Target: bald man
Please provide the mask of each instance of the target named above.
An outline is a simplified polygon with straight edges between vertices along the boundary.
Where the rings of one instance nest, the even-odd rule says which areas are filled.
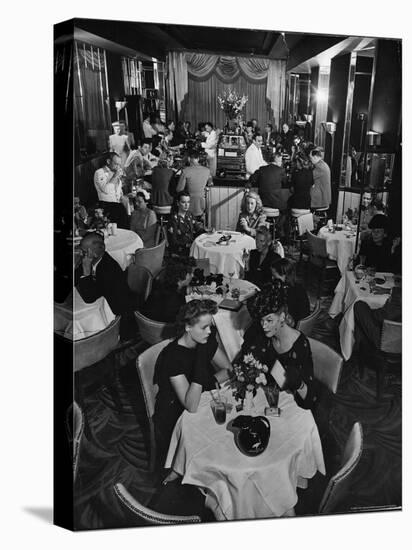
[[[128,287],[125,274],[122,270],[119,265],[105,250],[104,237],[98,233],[88,233],[82,240],[80,244],[80,248],[82,252],[82,259],[75,271],[75,283],[80,294],[86,303],[90,303],[95,301],[102,296],[106,299],[113,313],[117,315],[126,313],[132,311],[133,307],[132,297]]]

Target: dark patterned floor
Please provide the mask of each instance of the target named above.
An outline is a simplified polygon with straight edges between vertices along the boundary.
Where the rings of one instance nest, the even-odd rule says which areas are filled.
[[[159,474],[149,474],[146,451],[147,438],[143,404],[134,361],[145,345],[137,339],[110,358],[112,371],[117,373],[115,379],[87,392],[83,403],[88,427],[81,443],[79,467],[75,488],[75,522],[77,529],[90,529],[141,525],[138,521],[125,514],[113,492],[113,484],[120,481],[143,503],[148,503],[158,489]],[[364,450],[353,489],[342,504],[342,510],[347,511],[353,508],[401,505],[401,382],[399,373],[392,373],[387,378],[384,394],[378,403],[375,397],[375,380],[373,372],[365,369],[364,377],[360,379],[356,357],[345,365],[343,375],[337,395],[323,404],[319,411],[320,423],[328,428],[322,440],[328,477],[336,471],[341,453],[353,423],[358,420],[362,423],[364,435]],[[333,283],[329,290],[329,296],[321,299],[322,312],[312,336],[328,344],[339,352],[337,321],[332,321],[327,314],[333,290]],[[296,509],[298,515],[316,514],[327,480],[319,474],[312,481],[308,489],[299,493],[299,502]],[[315,301],[315,285],[309,281],[307,288],[313,305]]]

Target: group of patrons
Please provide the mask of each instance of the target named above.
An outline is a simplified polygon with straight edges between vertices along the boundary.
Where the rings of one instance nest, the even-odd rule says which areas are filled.
[[[231,378],[233,368],[223,348],[219,347],[213,317],[217,312],[217,304],[211,300],[194,300],[181,307],[176,319],[177,337],[163,349],[156,364],[154,380],[160,387],[156,402],[154,418],[158,457],[160,465],[164,462],[173,429],[178,418],[183,411],[195,412],[198,408],[202,391],[211,389]],[[316,403],[319,388],[314,378],[312,356],[308,339],[288,321],[287,285],[277,279],[273,284],[267,285],[246,303],[253,320],[251,327],[245,333],[243,345],[234,363],[243,355],[251,353],[270,369],[278,358],[284,368],[286,381],[280,390],[287,391],[293,395],[298,405],[304,408],[313,408]],[[267,373],[268,386],[276,386],[275,380]]]

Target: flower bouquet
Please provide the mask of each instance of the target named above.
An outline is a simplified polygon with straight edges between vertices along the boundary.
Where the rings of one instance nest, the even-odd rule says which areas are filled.
[[[242,110],[248,101],[248,97],[244,95],[240,96],[236,91],[230,90],[228,92],[224,91],[223,94],[218,96],[218,102],[220,107],[224,112],[226,116],[229,120],[236,118]]]
[[[244,399],[249,391],[254,396],[258,387],[263,387],[267,385],[266,373],[268,372],[268,367],[257,360],[252,353],[247,353],[233,364],[233,373],[234,375],[231,384],[234,391],[234,395],[236,399]]]

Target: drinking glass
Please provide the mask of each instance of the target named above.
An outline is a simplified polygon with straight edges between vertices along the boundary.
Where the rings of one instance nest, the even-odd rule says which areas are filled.
[[[217,424],[224,424],[226,420],[226,398],[222,396],[219,397],[211,401],[211,406],[214,417]]]
[[[234,271],[232,271],[228,272],[228,273],[230,281],[229,280],[229,285],[230,287],[232,283],[232,279],[235,273]]]

